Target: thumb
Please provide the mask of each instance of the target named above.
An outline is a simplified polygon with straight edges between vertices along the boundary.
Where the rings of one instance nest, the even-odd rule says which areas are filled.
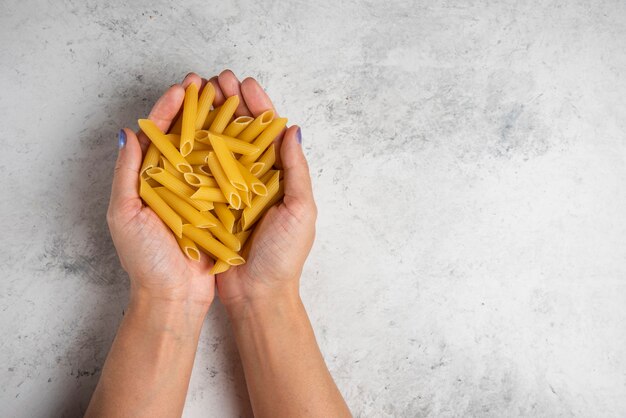
[[[308,165],[301,144],[302,139],[300,127],[296,126],[292,126],[285,132],[280,149],[282,164],[284,170],[285,192],[284,203],[289,206],[294,203],[301,204],[313,204],[314,200],[313,197],[311,181]]]
[[[119,153],[114,172],[109,210],[109,215],[113,218],[124,218],[128,216],[132,217],[141,209],[142,205],[138,194],[139,176],[139,172],[142,160],[142,153],[140,145],[136,135],[132,130],[125,128],[119,131],[118,137]]]

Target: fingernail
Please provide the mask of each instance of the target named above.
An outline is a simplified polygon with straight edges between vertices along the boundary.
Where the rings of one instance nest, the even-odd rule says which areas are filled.
[[[118,137],[118,148],[121,149],[126,145],[126,141],[127,139],[125,131],[122,128],[119,132]]]
[[[183,79],[185,79],[194,72],[190,72],[188,73],[187,73]]]
[[[299,144],[302,144],[302,139],[301,130],[298,126],[298,129],[296,135],[296,139]]]

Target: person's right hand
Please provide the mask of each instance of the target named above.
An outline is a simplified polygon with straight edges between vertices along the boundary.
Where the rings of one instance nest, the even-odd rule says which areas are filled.
[[[285,131],[282,141],[277,141],[284,177],[285,193],[283,201],[269,210],[256,227],[246,246],[246,263],[232,268],[224,273],[217,275],[217,288],[219,297],[227,309],[243,308],[254,302],[283,296],[292,297],[299,297],[299,280],[304,263],[311,249],[314,240],[317,209],[314,201],[308,165],[302,150],[300,127],[292,126]],[[242,108],[238,109],[239,114],[250,114],[256,117],[264,111],[273,108],[271,101],[256,80],[249,78],[240,83],[231,71],[224,71],[219,77],[210,80],[216,88],[220,88],[224,97],[239,94],[245,104]]]

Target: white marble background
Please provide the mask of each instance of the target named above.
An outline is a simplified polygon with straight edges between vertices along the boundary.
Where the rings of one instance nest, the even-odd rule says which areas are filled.
[[[228,67],[243,76],[257,76],[290,121],[301,124],[320,211],[317,241],[304,273],[303,295],[329,366],[356,417],[626,417],[626,4],[622,1],[290,1],[56,1],[3,0],[0,4],[0,182],[2,193],[0,212],[0,416],[5,417],[76,417],[84,412],[127,300],[127,279],[118,262],[104,222],[119,127],[134,126],[164,89],[192,70],[208,76]],[[222,307],[216,302],[205,323],[184,416],[251,416],[238,359]]]

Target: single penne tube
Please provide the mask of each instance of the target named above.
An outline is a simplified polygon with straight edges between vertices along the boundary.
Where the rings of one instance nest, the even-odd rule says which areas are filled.
[[[249,191],[253,192],[255,194],[260,195],[264,195],[267,193],[267,189],[264,183],[260,181],[257,177],[252,174],[249,169],[243,166],[239,161],[235,160],[237,166],[248,186]]]
[[[195,133],[195,141],[205,144],[210,144],[210,140],[209,135],[215,135],[221,137],[224,141],[229,150],[234,153],[246,155],[253,154],[259,151],[258,147],[254,145],[233,137],[222,134],[216,134],[207,130],[200,130]]]
[[[189,258],[195,261],[200,261],[200,253],[195,243],[187,237],[183,236],[181,237],[175,237],[181,249],[185,254]]]
[[[232,233],[234,226],[236,220],[234,214],[228,209],[227,205],[223,203],[215,202],[214,205],[214,211],[218,218],[226,229]]]
[[[274,111],[270,109],[264,112],[254,119],[237,137],[237,138],[242,140],[246,142],[251,142],[271,123],[274,118]]]
[[[210,187],[202,186],[190,197],[193,199],[213,202],[217,202],[226,203],[227,201],[222,191],[219,187]]]
[[[240,116],[230,122],[223,132],[223,134],[228,136],[235,137],[241,133],[246,127],[252,123],[254,119],[248,116]]]
[[[208,130],[210,126],[219,112],[221,106],[218,106],[210,111],[206,118],[204,123],[202,127],[203,130]]]
[[[184,156],[188,155],[193,149],[196,118],[197,116],[198,94],[198,88],[195,83],[191,83],[185,90],[185,94],[183,108],[181,132],[180,147],[180,153]]]
[[[189,184],[194,187],[203,187],[201,186],[210,187],[219,187],[214,179],[210,177],[205,174],[199,174],[195,173],[184,173],[184,180]]]
[[[172,144],[175,148],[179,148],[180,146],[180,136],[179,134],[175,134],[169,133],[164,136],[172,143]]]
[[[273,176],[277,173],[279,173],[279,179],[280,177],[280,170],[270,170],[262,176],[261,175],[260,180],[265,183],[267,188],[267,184]]]
[[[145,180],[147,184],[151,187],[155,188],[156,187],[162,187],[160,186],[162,185],[153,179],[146,175],[147,177]]]
[[[194,200],[190,197],[195,193],[195,190],[184,182],[178,179],[162,168],[152,168],[146,172],[149,176],[174,193],[191,205],[200,211],[207,211],[213,209],[213,204],[210,202]]]
[[[176,168],[179,172],[192,172],[191,166],[180,153],[171,143],[169,139],[165,136],[151,120],[147,119],[140,119],[138,123],[141,129],[155,145],[159,150]]]
[[[235,95],[228,98],[226,100],[222,105],[215,118],[211,124],[209,130],[212,132],[221,134],[227,126],[231,118],[234,114],[239,104],[239,96]]]
[[[226,261],[218,259],[219,260],[216,260],[214,264],[210,270],[209,273],[214,275],[218,274],[223,273],[230,269],[231,265],[226,262]]]
[[[212,83],[206,83],[202,91],[198,100],[197,113],[195,123],[195,130],[201,130],[209,113],[215,96],[215,89]]]
[[[181,217],[193,225],[200,228],[209,228],[217,225],[212,218],[199,211],[180,197],[164,187],[160,187],[153,190],[161,197],[161,199],[165,202]]]
[[[214,152],[210,152],[207,158],[207,162],[212,173],[222,192],[230,205],[237,209],[241,208],[242,202],[237,190],[230,182],[230,181],[224,172]]]
[[[248,186],[241,172],[233,155],[226,145],[222,137],[217,135],[209,134],[209,138],[215,154],[224,172],[233,186],[237,189],[246,192],[248,191]]]
[[[261,156],[258,160],[247,167],[251,173],[258,178],[262,176],[266,173],[272,168],[275,163],[276,158],[275,149],[275,145],[271,144],[265,152]]]
[[[149,169],[158,166],[161,154],[159,150],[154,143],[151,142],[149,145],[143,160],[142,165],[140,170],[140,174],[144,179],[148,176],[144,173]]]
[[[185,181],[185,178],[183,173],[182,173],[175,169],[175,167],[163,156],[162,155],[160,159],[161,161],[161,167],[171,174],[177,178],[182,181]],[[185,173],[185,174],[189,174],[190,173]]]
[[[266,185],[268,192],[266,195],[262,196],[258,195],[253,198],[251,207],[245,208],[242,213],[240,220],[241,226],[241,230],[245,231],[251,227],[260,217],[263,210],[269,203],[279,190],[279,172],[275,171],[268,181]]]
[[[226,229],[219,219],[214,216],[211,212],[202,213],[214,223],[217,225],[209,228],[210,232],[220,241],[229,248],[230,248],[234,251],[239,251],[242,245],[238,238],[231,232]]]
[[[226,261],[229,265],[239,265],[245,263],[245,260],[235,252],[214,238],[209,232],[195,227],[189,224],[184,224],[182,228],[183,234],[193,240],[198,245],[216,258]]]
[[[259,148],[259,151],[249,155],[244,155],[238,160],[245,166],[250,165],[258,159],[267,148],[271,145],[274,140],[281,132],[286,125],[288,119],[284,118],[278,118],[273,120],[267,128],[254,140],[253,144]]]
[[[193,151],[189,154],[186,156],[186,160],[191,164],[198,165],[206,164],[206,160],[208,156],[211,151],[209,150],[201,150],[197,151]]]
[[[140,188],[139,192],[140,196],[144,201],[157,215],[174,233],[178,237],[182,237],[182,222],[181,218],[157,193],[145,180],[140,179]]]
[[[194,145],[193,150],[194,151],[211,150],[212,149],[210,145],[196,141],[194,141]]]

